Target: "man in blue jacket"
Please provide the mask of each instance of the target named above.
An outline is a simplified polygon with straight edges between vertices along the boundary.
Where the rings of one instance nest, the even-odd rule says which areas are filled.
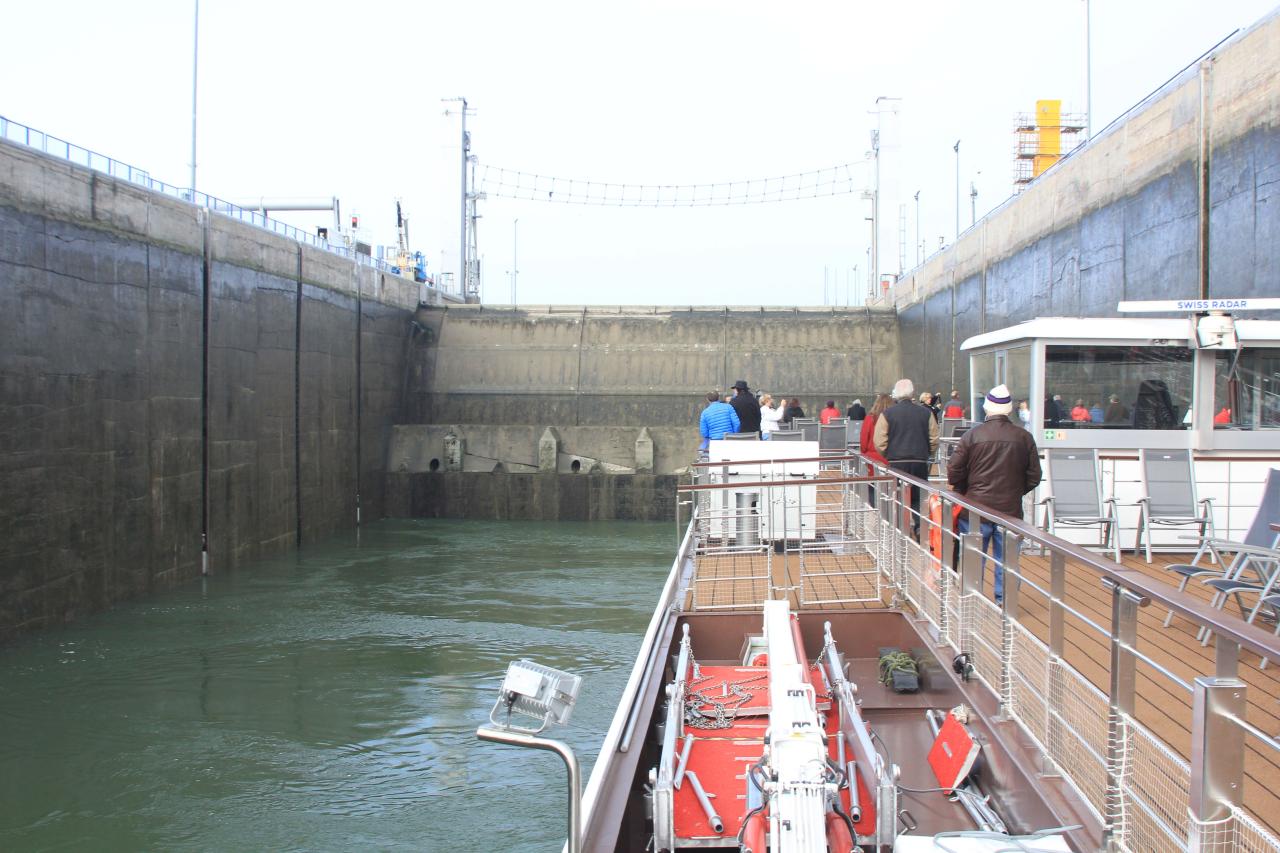
[[[700,418],[700,434],[702,438],[700,449],[705,451],[709,445],[709,440],[722,439],[726,433],[738,432],[740,425],[739,416],[732,406],[727,403],[720,401],[719,394],[713,391],[705,395],[709,405],[702,412]]]

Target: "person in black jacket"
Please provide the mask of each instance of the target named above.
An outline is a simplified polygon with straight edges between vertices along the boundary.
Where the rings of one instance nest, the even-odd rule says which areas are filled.
[[[1033,490],[1041,481],[1042,473],[1036,443],[1029,432],[1009,419],[1012,408],[1012,397],[1007,387],[1002,384],[990,389],[983,403],[986,418],[983,423],[965,433],[958,443],[949,463],[947,474],[949,486],[976,504],[1018,518],[1023,516],[1022,501],[1025,494]],[[989,542],[995,562],[994,596],[998,603],[1003,599],[1003,565],[1004,561],[1003,534],[994,522],[983,520],[980,525],[983,552],[987,554]],[[962,513],[957,532],[965,533],[969,531],[967,513]],[[986,560],[984,556],[981,567],[984,574]]]
[[[865,420],[866,416],[866,411],[860,399],[855,399],[848,409],[847,414],[848,419],[852,421],[858,421]]]
[[[903,378],[895,384],[891,395],[896,402],[885,410],[874,426],[873,442],[891,468],[922,480],[928,480],[930,459],[938,444],[939,428],[931,410],[927,406],[913,402],[914,386],[911,380]],[[920,488],[913,485],[911,489],[912,524],[914,535],[918,538],[920,522]]]
[[[730,404],[738,414],[740,422],[739,433],[759,433],[761,425],[760,403],[754,395],[750,393],[746,380],[739,379],[734,384],[735,395]]]
[[[790,426],[795,418],[804,418],[805,414],[800,401],[794,398],[788,398],[786,407],[781,422]]]

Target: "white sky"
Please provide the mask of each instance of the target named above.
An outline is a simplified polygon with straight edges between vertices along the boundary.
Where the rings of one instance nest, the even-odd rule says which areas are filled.
[[[884,161],[883,184],[902,188],[910,246],[916,244],[913,192],[920,189],[921,232],[931,251],[955,234],[955,139],[961,139],[962,229],[970,222],[969,183],[976,183],[978,217],[1011,194],[1014,113],[1032,111],[1036,98],[1062,98],[1066,110],[1084,112],[1084,1],[779,2],[453,2],[206,0],[201,4],[198,185],[219,198],[338,195],[346,214],[360,212],[366,240],[394,244],[394,201],[402,197],[415,247],[427,253],[433,274],[457,264],[457,128],[440,99],[464,94],[477,112],[468,122],[479,163],[575,179],[636,183],[686,184],[768,177],[855,161],[867,154],[876,96],[901,96],[901,148]],[[481,203],[480,243],[485,302],[509,302],[514,219],[519,218],[520,303],[823,305],[825,267],[841,282],[824,296],[843,305],[851,268],[859,264],[854,303],[866,289],[869,204],[856,195],[776,204],[686,209],[603,208],[490,199]],[[47,0],[6,4],[0,62],[0,114],[142,168],[173,184],[188,183],[193,5],[189,0]],[[1267,14],[1275,0],[1093,0],[1094,129],[1101,128],[1231,31]],[[897,203],[883,202],[882,272],[897,272]],[[308,228],[327,222],[325,213],[281,217]]]

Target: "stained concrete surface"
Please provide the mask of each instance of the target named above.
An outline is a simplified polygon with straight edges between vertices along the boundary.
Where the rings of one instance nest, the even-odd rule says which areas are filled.
[[[357,490],[371,520],[383,513],[384,468],[391,423],[402,413],[406,347],[420,287],[221,216],[207,215],[190,205],[7,143],[0,143],[0,641],[109,607],[113,604],[199,575],[205,485],[207,480],[210,570],[223,573],[240,564],[354,525]],[[204,344],[207,327],[207,470],[204,461]],[[357,480],[357,370],[361,389],[359,484]],[[210,254],[206,323],[204,256]]]

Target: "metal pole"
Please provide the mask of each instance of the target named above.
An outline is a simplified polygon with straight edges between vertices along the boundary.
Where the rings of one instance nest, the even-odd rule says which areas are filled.
[[[518,264],[518,226],[519,218],[513,220],[513,252],[512,275],[512,302],[513,306],[517,304],[517,286]]]
[[[194,8],[195,12],[194,16],[192,94],[191,139],[190,182],[189,188],[193,202],[196,184],[197,142],[197,87],[199,28],[199,0],[195,0]]]
[[[917,264],[923,263],[923,242],[920,235],[920,190],[917,190],[914,195],[916,220],[915,239],[917,246],[918,259]]]
[[[525,734],[494,729],[481,726],[476,733],[478,738],[482,740],[555,752],[563,759],[567,769],[569,786],[567,853],[578,853],[581,846],[581,792],[579,764],[571,747],[560,741],[540,738]]]
[[[976,200],[978,196],[975,183],[971,181],[970,197],[971,201],[971,226],[976,224]]]
[[[467,102],[465,97],[459,99],[462,105],[461,113],[461,181],[460,228],[460,254],[459,295],[466,299],[467,273],[467,197],[468,193],[467,176],[468,143],[465,120],[466,116]]]
[[[961,140],[957,140],[954,147],[956,158],[956,168],[955,172],[956,176],[955,191],[955,229],[956,239],[958,240],[960,217],[960,158],[959,153]]]
[[[873,136],[873,151],[875,170],[875,187],[873,191],[872,208],[872,238],[870,250],[870,265],[871,293],[875,295],[879,286],[878,262],[880,186],[880,148],[879,111],[877,111],[877,129]]]
[[[1190,795],[1191,829],[1189,849],[1195,851],[1219,849],[1212,836],[1206,838],[1205,825],[1221,821],[1231,816],[1231,808],[1243,801],[1244,745],[1244,731],[1234,721],[1245,719],[1246,706],[1246,683],[1236,678],[1212,678],[1200,676],[1194,680]]]
[[[1086,24],[1086,131],[1087,139],[1092,140],[1092,112],[1091,59],[1091,0],[1085,0]]]
[[[1134,713],[1136,705],[1136,640],[1138,608],[1148,603],[1142,596],[1106,579],[1112,595],[1111,653],[1107,748],[1105,759],[1107,777],[1103,840],[1105,850],[1116,850],[1123,846],[1127,831],[1124,785],[1131,771],[1128,741],[1128,718]]]

